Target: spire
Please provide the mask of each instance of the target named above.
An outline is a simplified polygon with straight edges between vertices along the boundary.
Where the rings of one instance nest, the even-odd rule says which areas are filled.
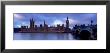
[[[91,20],[91,23],[93,23],[93,20]]]
[[[67,19],[68,21],[68,16]]]
[[[91,22],[91,26],[93,22],[93,21],[92,19]]]
[[[32,21],[35,21],[33,19],[32,17]]]
[[[69,28],[69,21],[67,16],[66,24],[66,28]]]
[[[33,18],[30,18],[30,21],[33,22]]]
[[[45,19],[44,21],[44,27],[45,25]]]
[[[45,25],[45,21],[44,19],[44,23]]]

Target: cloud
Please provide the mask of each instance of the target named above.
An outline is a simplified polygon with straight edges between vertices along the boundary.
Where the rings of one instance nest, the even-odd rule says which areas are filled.
[[[77,20],[73,19],[69,19],[69,23],[72,24],[78,24],[81,23]]]
[[[56,19],[56,20],[51,24],[57,26],[57,24],[61,24],[60,25],[64,24],[63,21],[59,20]]]
[[[96,15],[97,17],[97,14],[93,13],[95,14],[86,14],[82,15],[84,21],[85,20],[93,20],[94,18],[97,19]]]
[[[22,22],[21,25],[24,26],[29,26],[29,23],[25,22]]]
[[[21,28],[21,25],[16,25],[17,28]]]
[[[14,14],[14,18],[21,19],[24,17],[18,14]]]

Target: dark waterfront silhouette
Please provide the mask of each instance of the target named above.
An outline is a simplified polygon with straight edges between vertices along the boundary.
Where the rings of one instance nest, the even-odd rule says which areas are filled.
[[[42,33],[40,32],[45,33],[49,32],[48,33],[50,32],[51,34],[51,32],[56,33],[70,33],[71,31],[71,29],[69,27],[69,23],[68,16],[66,22],[66,27],[64,27],[64,24],[60,25],[61,24],[57,24],[57,27],[53,26],[48,27],[48,26],[45,21],[44,19],[44,24],[42,25],[41,23],[39,28],[38,26],[37,28],[37,25],[35,25],[35,21],[32,17],[30,20],[30,27],[26,26],[21,26],[21,28],[14,28],[14,32],[17,33]]]

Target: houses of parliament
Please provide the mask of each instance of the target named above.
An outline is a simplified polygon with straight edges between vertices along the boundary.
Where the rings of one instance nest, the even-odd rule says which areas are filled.
[[[58,24],[57,24],[56,28],[55,26],[48,26],[48,24],[46,24],[45,19],[43,24],[40,24],[39,28],[35,23],[35,21],[32,17],[30,20],[30,26],[29,27],[27,26],[21,26],[20,30],[17,32],[23,33],[21,32],[25,33],[24,32],[28,33],[35,32],[63,32],[61,33],[66,32],[70,32],[71,30],[69,27],[69,20],[67,16],[67,19],[65,23],[66,23],[65,28],[63,23],[62,25]]]

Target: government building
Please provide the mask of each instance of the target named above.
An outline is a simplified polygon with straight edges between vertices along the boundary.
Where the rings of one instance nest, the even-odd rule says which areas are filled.
[[[69,21],[68,16],[66,21],[65,19],[66,23],[65,21],[66,24],[64,28],[64,24],[57,24],[56,28],[55,26],[48,26],[48,25],[45,21],[44,19],[44,23],[39,25],[39,28],[38,25],[35,24],[35,20],[32,18],[30,19],[30,23],[29,27],[27,26],[21,26],[20,30],[17,32],[22,32],[20,33],[24,32],[22,33],[26,32],[25,33],[38,32],[62,32],[60,33],[67,32],[67,33],[72,31],[71,30],[69,27]]]

